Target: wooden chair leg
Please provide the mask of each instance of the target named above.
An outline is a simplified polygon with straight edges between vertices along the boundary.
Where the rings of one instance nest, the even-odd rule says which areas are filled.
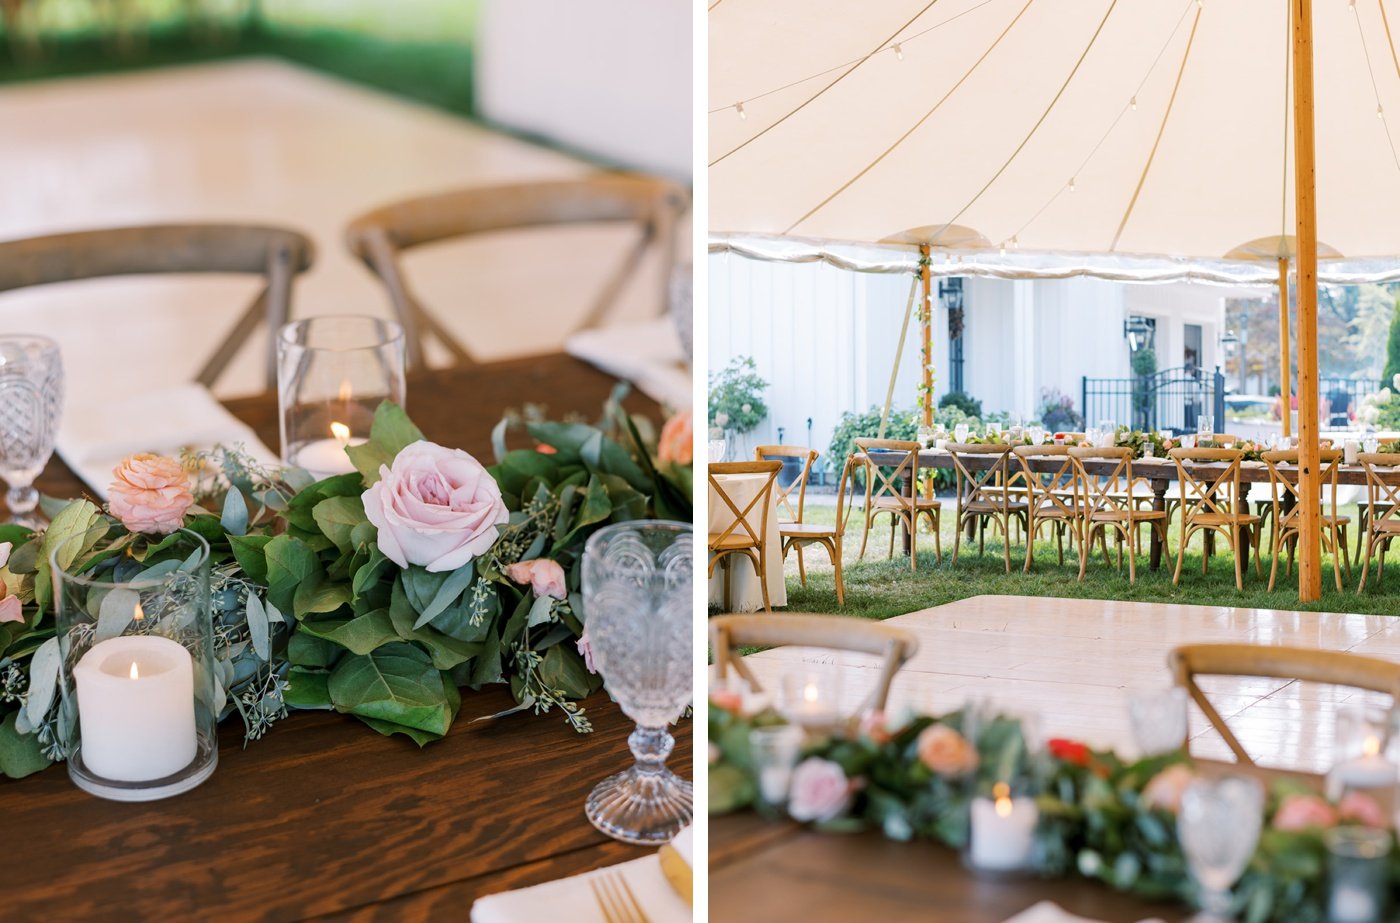
[[[1345,579],[1348,584],[1352,578],[1351,562],[1348,550],[1348,538],[1346,525],[1339,526],[1340,536],[1340,548],[1345,570]]]
[[[908,519],[910,538],[910,565],[912,573],[917,571],[917,539],[918,531],[917,527],[918,523],[917,513],[910,513]]]
[[[844,589],[842,569],[842,556],[840,544],[833,540],[827,546],[834,568],[834,575],[838,606],[844,606]]]
[[[807,586],[805,572],[805,563],[803,555],[803,551],[804,545],[801,543],[797,543],[794,549],[796,553],[799,575],[801,586],[805,588]]]
[[[1135,585],[1135,564],[1138,551],[1139,539],[1139,531],[1138,524],[1130,519],[1128,525],[1129,536],[1128,537],[1128,565],[1130,581],[1130,585]]]
[[[1179,540],[1177,559],[1172,581],[1174,586],[1179,584],[1179,580],[1184,562],[1184,554],[1187,542],[1187,534],[1183,527]]]
[[[965,523],[963,514],[959,511],[956,515],[956,523],[955,534],[953,538],[952,555],[951,565],[955,567],[957,562]]]
[[[1055,528],[1056,534],[1058,565],[1064,567],[1064,534],[1065,528],[1063,523],[1057,523]]]
[[[1280,555],[1280,537],[1277,529],[1275,529],[1272,542],[1272,555],[1273,559],[1270,571],[1268,587],[1268,591],[1272,592],[1275,587],[1278,566]]]
[[[899,517],[892,513],[890,514],[890,541],[889,546],[888,559],[892,560],[895,546],[896,530]]]
[[[1033,539],[1035,532],[1028,529],[1028,539],[1026,542],[1026,550],[1023,571],[1023,573],[1030,573],[1032,561],[1032,550],[1034,543]]]
[[[936,509],[932,511],[932,524],[935,543],[936,563],[941,565],[941,510]]]
[[[721,566],[723,573],[722,603],[726,612],[733,612],[732,596],[731,567],[731,556],[727,555],[721,558]]]
[[[987,520],[985,516],[979,518],[978,525],[978,539],[979,557],[984,556],[985,550],[985,531]]]
[[[867,510],[865,517],[861,548],[858,558],[858,560],[863,561],[867,546],[870,531],[872,523],[872,518]]]
[[[1243,572],[1248,563],[1241,560],[1240,552],[1243,536],[1242,527],[1235,525],[1230,528],[1229,534],[1232,556],[1234,562],[1237,588],[1241,593],[1243,589]],[[1248,556],[1248,547],[1244,546],[1244,553]]]
[[[772,610],[769,597],[766,553],[764,545],[760,545],[758,559],[755,563],[755,572],[760,585],[763,606],[766,613],[771,614]]]

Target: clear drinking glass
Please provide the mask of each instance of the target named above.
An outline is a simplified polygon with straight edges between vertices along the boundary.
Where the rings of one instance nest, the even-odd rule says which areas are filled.
[[[32,482],[42,471],[52,454],[63,403],[63,370],[60,351],[55,342],[42,336],[13,335],[0,337],[0,476],[8,485],[6,501],[13,522],[33,528],[40,528],[44,522],[36,513],[39,495]]]
[[[628,739],[636,762],[632,767],[597,784],[587,800],[586,814],[595,827],[612,838],[640,845],[655,845],[667,842],[692,819],[693,785],[673,774],[665,765],[675,742],[666,727],[680,718],[692,697],[692,634],[693,538],[690,524],[660,521],[632,521],[605,527],[590,537],[584,549],[582,583],[585,614],[594,660],[609,693],[637,726]]]
[[[1200,901],[1202,912],[1196,919],[1200,921],[1228,921],[1231,904],[1230,890],[1250,862],[1259,839],[1264,811],[1264,789],[1256,779],[1243,776],[1225,776],[1214,779],[1196,779],[1185,789],[1178,819],[1178,834],[1192,874],[1201,890]]]
[[[1329,829],[1324,836],[1329,852],[1328,923],[1379,923],[1386,918],[1388,890],[1386,861],[1390,852],[1392,836],[1388,830],[1350,825]]]
[[[798,760],[804,738],[803,730],[791,725],[778,725],[752,728],[749,733],[750,758],[758,784],[759,796],[767,805],[778,806],[785,804],[788,798],[792,774]]]
[[[1201,414],[1198,419],[1197,435],[1210,435],[1214,434],[1214,420],[1212,415],[1208,414]]]
[[[779,711],[791,723],[805,727],[822,729],[833,727],[843,719],[844,715],[840,704],[842,692],[842,676],[839,670],[791,673],[782,677]]]
[[[1029,428],[1029,437],[1033,445],[1039,445],[1043,443],[1045,435],[1045,431],[1043,427],[1039,425],[1035,425]]]
[[[1373,436],[1369,436],[1362,441],[1363,451],[1369,454],[1377,452],[1379,447],[1379,440]]]
[[[365,316],[320,316],[290,323],[280,329],[277,340],[277,362],[282,462],[304,468],[320,478],[355,470],[344,449],[367,441],[376,408],[385,400],[405,405],[405,341],[402,327],[393,321]]]
[[[224,696],[215,680],[208,543],[197,533],[184,529],[161,541],[162,548],[141,560],[122,552],[103,558],[113,540],[124,537],[124,531],[110,536],[105,524],[61,542],[49,556],[55,587],[60,703],[55,731],[66,752],[69,776],[78,787],[102,798],[130,802],[156,800],[192,789],[209,777],[217,764],[217,722]]]
[[[954,431],[955,441],[960,444],[965,444],[970,431],[967,423],[959,423],[955,425]]]
[[[1188,694],[1183,688],[1174,686],[1168,688],[1136,693],[1128,698],[1130,721],[1140,756],[1145,758],[1172,752],[1181,749],[1185,743],[1188,727]]]

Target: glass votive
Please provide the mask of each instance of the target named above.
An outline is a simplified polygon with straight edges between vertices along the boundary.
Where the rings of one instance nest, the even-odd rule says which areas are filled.
[[[1378,755],[1386,751],[1390,742],[1392,729],[1392,715],[1390,709],[1376,705],[1346,705],[1338,708],[1334,735],[1334,763],[1359,757]]]
[[[752,728],[749,733],[750,758],[757,783],[759,798],[766,804],[776,807],[784,805],[788,798],[793,771],[797,764],[805,736],[801,728],[791,725],[778,725]]]
[[[1327,831],[1325,839],[1329,853],[1329,881],[1327,911],[1329,923],[1377,923],[1387,918],[1387,859],[1391,846],[1390,832],[1362,826],[1340,826]]]
[[[1039,821],[1039,811],[1034,798],[1017,793],[1010,782],[1000,781],[993,784],[989,791],[975,795],[970,801],[969,832],[964,858],[965,865],[978,871],[1002,874],[1012,874],[1031,870],[1035,864],[1035,834]]]
[[[217,763],[217,718],[222,705],[215,680],[208,543],[197,533],[183,529],[160,541],[160,549],[141,560],[121,552],[94,563],[115,539],[103,525],[63,541],[51,553],[50,564],[54,575],[61,703],[60,723],[70,777],[78,787],[100,797],[120,801],[147,801],[171,796],[196,787],[212,773]]]
[[[790,674],[783,677],[779,712],[789,721],[802,727],[816,730],[832,728],[840,722],[843,716],[840,708],[841,676],[839,671],[834,670],[830,672],[817,672]]]
[[[367,441],[375,411],[384,400],[405,405],[405,341],[402,326],[392,321],[365,316],[321,316],[289,323],[280,329],[277,340],[277,363],[282,462],[290,466],[303,467],[319,479],[356,470],[344,449]]]
[[[1129,719],[1140,756],[1144,758],[1170,753],[1183,748],[1188,733],[1188,694],[1184,688],[1173,686],[1167,688],[1135,693],[1128,697]]]

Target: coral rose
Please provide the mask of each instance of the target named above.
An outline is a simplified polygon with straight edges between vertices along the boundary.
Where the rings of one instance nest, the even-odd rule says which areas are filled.
[[[882,745],[888,743],[893,738],[885,713],[881,710],[876,709],[869,712],[859,721],[859,733],[878,745]]]
[[[538,598],[546,596],[561,600],[567,599],[568,594],[566,576],[561,566],[553,560],[541,558],[510,564],[505,570],[507,577],[517,583],[530,585],[533,592]]]
[[[5,582],[0,579],[0,624],[7,622],[23,622],[22,606],[18,597],[9,594]],[[4,568],[8,562],[12,548],[11,542],[0,543],[0,568]]]
[[[979,762],[977,750],[966,738],[950,727],[940,724],[933,724],[920,733],[915,745],[919,759],[928,769],[939,775],[951,777],[960,777],[976,769]]]
[[[1186,789],[1195,778],[1195,773],[1185,764],[1177,763],[1165,768],[1150,780],[1142,792],[1142,804],[1148,808],[1168,811],[1174,814],[1179,813],[1182,797]]]
[[[799,764],[793,772],[789,792],[788,812],[796,820],[804,822],[833,820],[844,811],[849,801],[851,786],[843,769],[838,763],[812,756]]]
[[[658,459],[663,463],[674,463],[680,465],[690,465],[693,459],[693,412],[689,408],[671,416],[663,426],[659,439],[658,450]]]
[[[1274,828],[1286,831],[1298,831],[1314,828],[1326,828],[1336,825],[1337,813],[1326,801],[1316,796],[1296,793],[1285,796],[1274,816],[1272,824]]]
[[[454,571],[488,551],[496,542],[500,527],[510,520],[497,483],[477,460],[467,453],[420,440],[402,449],[390,466],[380,466],[380,480],[366,490],[362,497],[367,517],[378,529],[377,543],[380,551],[399,566],[420,565],[430,572]]]
[[[177,460],[152,454],[137,454],[127,458],[113,472],[115,479],[109,487],[109,509],[129,531],[154,534],[168,534],[180,528],[186,512],[194,503],[189,476]]]

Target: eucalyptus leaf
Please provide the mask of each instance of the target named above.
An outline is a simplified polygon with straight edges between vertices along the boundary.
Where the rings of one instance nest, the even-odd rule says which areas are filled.
[[[535,598],[531,606],[527,620],[526,627],[534,627],[551,622],[551,614],[555,600],[548,596],[540,596]]]
[[[61,659],[58,639],[54,637],[44,642],[35,652],[31,660],[29,675],[30,682],[26,707],[26,716],[30,724],[35,727],[41,724],[54,699]]]
[[[120,636],[134,619],[136,610],[140,602],[139,593],[123,587],[112,588],[102,599],[93,638],[94,643]]]
[[[261,599],[255,592],[249,592],[247,596],[246,611],[246,621],[251,642],[256,653],[263,661],[270,661],[270,634],[268,614]]]
[[[226,495],[220,520],[222,527],[227,533],[240,536],[246,533],[249,523],[249,510],[247,502],[242,493],[236,486],[231,486]]]
[[[454,601],[458,598],[474,579],[475,569],[471,561],[453,572],[442,582],[427,607],[421,610],[415,628],[421,627],[430,622],[445,610]]]

